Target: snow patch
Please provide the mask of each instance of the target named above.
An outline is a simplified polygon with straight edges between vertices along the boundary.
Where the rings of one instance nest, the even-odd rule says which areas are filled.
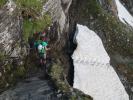
[[[125,89],[115,71],[111,65],[110,64],[110,59],[108,55],[105,50],[101,40],[95,32],[89,29],[85,26],[81,25],[77,25],[77,35],[76,37],[77,47],[72,56],[72,57],[74,61],[74,83],[73,87],[78,89],[91,96],[95,99],[93,100],[129,100],[128,94],[126,93]]]
[[[118,16],[121,22],[123,22],[124,24],[128,24],[127,23],[133,27],[133,17],[132,16],[128,11],[121,3],[119,0],[115,0],[117,7],[118,12]]]

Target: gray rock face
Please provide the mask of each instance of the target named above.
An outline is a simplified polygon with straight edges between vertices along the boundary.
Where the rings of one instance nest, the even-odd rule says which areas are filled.
[[[16,4],[15,6],[14,2],[11,1],[7,3],[3,9],[0,9],[0,50],[1,52],[7,54],[5,55],[10,55],[12,57],[17,57],[21,56],[21,51],[23,48],[21,44],[22,40],[22,34],[21,36],[22,29],[21,24],[22,26],[22,21],[21,17],[18,16],[16,12]]]
[[[23,43],[22,36],[22,25],[23,21],[20,15],[19,17],[17,13],[18,11],[18,10],[15,4],[12,0],[8,0],[10,1],[1,9],[0,10],[0,51],[5,54],[8,55],[10,56],[8,57],[22,57],[28,54],[26,47]],[[50,34],[49,33],[50,40],[50,44],[52,44],[52,47],[56,46],[58,44],[59,44],[58,46],[65,46],[66,42],[66,41],[68,38],[68,31],[69,26],[68,11],[72,0],[48,0],[46,4],[44,5],[43,9],[44,9],[42,13],[48,12],[51,15],[53,24],[51,27],[52,28]],[[61,49],[62,48],[57,48],[59,49]],[[56,48],[58,47],[55,47]]]
[[[67,18],[69,8],[72,0],[50,0],[44,5],[43,9],[44,7],[44,12],[50,12],[52,19],[53,22],[58,22],[59,23],[60,31],[61,34],[66,27],[66,23],[68,19]]]
[[[26,45],[23,44],[22,35],[22,20],[21,16],[18,16],[18,9],[17,9],[15,4],[12,0],[8,0],[10,1],[6,3],[6,5],[1,9],[0,10],[0,55],[3,55],[1,56],[0,57],[0,74],[1,72],[0,80],[2,84],[1,85],[2,88],[1,87],[0,92],[3,91],[3,88],[7,87],[5,86],[9,86],[13,83],[9,83],[7,78],[3,78],[6,76],[10,79],[14,78],[12,76],[13,74],[11,75],[7,73],[6,67],[9,66],[10,69],[13,67],[14,67],[12,71],[9,72],[14,73],[12,72],[16,70],[15,68],[20,68],[17,66],[23,66],[25,62],[24,60],[26,59],[23,59],[27,56],[28,52],[26,48]],[[14,81],[16,80],[12,80],[12,82]],[[4,82],[6,83],[3,83]],[[7,84],[9,85],[6,85]]]
[[[22,60],[25,55],[26,57],[27,53],[26,49],[23,45],[22,47],[22,34],[21,36],[22,29],[21,24],[22,26],[22,21],[21,17],[18,16],[16,12],[16,6],[14,2],[10,1],[1,9],[0,10],[0,54],[8,58],[8,60],[1,58],[2,59],[1,66],[3,70],[0,70],[1,73],[4,70],[4,65],[11,65],[14,61],[18,63],[17,64],[17,65],[21,65],[23,64],[23,60]],[[16,65],[15,67],[17,67]],[[16,60],[17,58],[17,61]]]
[[[42,13],[45,14],[45,12],[47,12],[51,15],[53,23],[53,25],[51,27],[51,31],[49,35],[50,41],[49,43],[52,48],[52,54],[54,53],[56,49],[60,50],[62,52],[57,52],[61,55],[63,55],[61,57],[57,56],[58,57],[54,56],[53,57],[62,59],[62,66],[66,68],[69,66],[67,57],[64,52],[65,52],[64,47],[65,47],[69,37],[69,32],[71,33],[74,29],[76,21],[77,22],[81,24],[85,24],[100,33],[101,36],[103,41],[105,41],[104,44],[108,46],[107,39],[111,37],[113,35],[112,40],[116,40],[116,42],[121,43],[121,41],[119,42],[117,38],[115,39],[113,38],[118,37],[113,33],[115,33],[114,29],[110,29],[111,25],[107,28],[107,30],[102,27],[102,26],[104,22],[100,23],[99,22],[95,17],[98,17],[97,12],[95,15],[97,16],[93,16],[93,15],[89,8],[88,10],[89,11],[84,17],[84,13],[88,12],[87,11],[87,7],[88,7],[86,4],[87,0],[79,1],[81,0],[48,0],[46,4],[44,5],[43,9],[44,9]],[[8,57],[22,57],[26,55],[27,55],[27,51],[25,45],[23,45],[22,36],[21,31],[22,33],[22,21],[21,16],[19,17],[16,12],[17,10],[15,4],[11,1],[13,0],[9,0],[10,2],[2,9],[0,9],[0,52],[4,52],[10,56]],[[109,12],[113,13],[113,15],[116,15],[117,13],[116,7],[114,1],[115,0],[97,0],[97,2],[101,4],[102,8],[103,8]],[[129,3],[127,3],[130,11],[132,12],[132,0],[129,0]],[[128,29],[123,29],[121,32],[123,31],[128,33],[129,32]],[[111,44],[114,45],[109,47],[115,48],[113,46],[117,45],[114,43]],[[123,0],[121,1],[125,2],[128,0]],[[106,22],[108,22],[103,19],[100,19]],[[123,44],[127,44],[124,42],[122,41]],[[96,9],[94,8],[90,8],[94,10]],[[91,0],[89,1],[93,1],[95,0]],[[85,9],[85,10],[83,9],[84,7]],[[123,39],[124,38],[120,39],[123,40]],[[122,50],[121,48],[120,52]],[[107,1],[112,1],[110,2]]]
[[[59,100],[56,96],[56,95],[53,90],[51,86],[50,88],[49,84],[48,86],[49,82],[50,81],[39,79],[39,77],[35,76],[37,77],[33,77],[28,79],[23,82],[19,83],[18,85],[11,89],[7,91],[6,91],[0,95],[0,100]]]
[[[68,37],[67,36],[69,25],[68,12],[70,5],[72,1],[73,0],[48,0],[48,2],[44,5],[43,9],[44,9],[43,13],[48,12],[49,12],[52,18],[53,24],[52,29],[52,33],[51,31],[50,37],[51,41],[54,41],[50,44],[57,44],[57,43],[63,46],[64,46],[65,43]]]
[[[97,1],[102,7],[103,8],[108,11],[111,12],[116,16],[117,16],[117,10],[115,0],[97,0]],[[133,16],[133,1],[131,0],[120,0],[123,4],[128,10]]]
[[[103,8],[108,11],[108,12],[113,14],[113,15],[117,16],[117,10],[115,2],[115,0],[97,0],[97,1],[102,7]]]

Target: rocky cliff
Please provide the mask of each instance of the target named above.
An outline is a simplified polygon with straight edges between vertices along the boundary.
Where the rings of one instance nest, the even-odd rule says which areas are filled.
[[[24,60],[26,56],[28,53],[26,47],[27,46],[23,44],[22,37],[22,17],[17,15],[15,12],[17,11],[15,3],[8,1],[0,10],[0,46],[0,67],[1,71],[0,69],[1,78],[0,76],[1,82],[0,81],[1,86],[0,87],[8,87],[10,84],[14,79],[14,77],[15,73],[10,73],[12,69],[16,68],[18,69],[22,69],[22,74],[24,70],[23,71],[23,67],[20,68],[16,66],[23,66],[24,64]],[[11,76],[12,76],[12,78],[8,78]]]
[[[2,89],[9,86],[14,80],[16,75],[19,76],[20,72],[22,72],[20,76],[26,73],[29,65],[34,66],[34,59],[26,60],[32,57],[29,53],[28,39],[32,37],[31,33],[38,31],[41,31],[50,26],[50,30],[48,35],[49,41],[49,46],[51,47],[50,56],[51,59],[49,64],[50,70],[49,74],[54,81],[57,87],[61,90],[65,92],[70,91],[70,87],[69,82],[72,86],[73,76],[73,65],[72,61],[71,56],[76,46],[73,42],[73,37],[76,29],[75,28],[77,23],[85,25],[96,32],[100,36],[107,51],[111,58],[111,61],[119,75],[123,84],[125,84],[127,91],[132,95],[131,89],[132,87],[132,83],[133,75],[132,70],[133,42],[133,30],[130,26],[125,25],[118,20],[117,10],[115,0],[82,0],[84,1],[78,0],[47,0],[43,2],[37,1],[38,0],[33,0],[34,4],[17,0],[9,0],[9,3],[2,0],[0,3],[0,53],[0,77]],[[121,0],[125,5],[132,14],[132,0]],[[12,76],[15,76],[10,80]]]
[[[77,91],[78,90],[73,90],[76,92],[71,92],[71,90],[70,86],[67,81],[67,77],[69,72],[69,65],[70,67],[69,58],[70,58],[67,53],[68,52],[68,48],[67,44],[69,39],[69,33],[68,35],[69,27],[69,19],[68,13],[70,5],[72,1],[70,0],[50,0],[43,2],[39,2],[41,1],[33,0],[34,4],[27,2],[23,0],[21,2],[18,0],[10,0],[7,2],[1,2],[1,9],[0,11],[1,15],[0,15],[2,19],[0,20],[1,25],[0,29],[1,35],[1,46],[3,43],[3,47],[1,49],[2,52],[1,57],[1,77],[0,75],[1,81],[1,88],[0,92],[2,92],[6,88],[15,84],[18,79],[22,79],[26,77],[31,72],[35,70],[37,65],[35,60],[36,56],[32,53],[34,53],[30,48],[30,44],[29,44],[34,32],[41,31],[45,30],[49,25],[50,29],[48,36],[48,39],[49,45],[51,49],[50,53],[50,57],[49,64],[47,65],[50,69],[49,74],[54,82],[57,88],[58,89],[63,92],[69,94],[67,94],[69,98],[86,98],[90,99],[91,98],[86,96],[82,93]],[[7,57],[8,59],[4,58]]]

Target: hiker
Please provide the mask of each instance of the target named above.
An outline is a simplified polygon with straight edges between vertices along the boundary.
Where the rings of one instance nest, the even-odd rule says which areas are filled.
[[[41,37],[41,40],[38,40],[35,45],[37,48],[40,61],[40,64],[46,64],[47,50],[49,50],[51,49],[47,47],[48,43],[43,41]]]

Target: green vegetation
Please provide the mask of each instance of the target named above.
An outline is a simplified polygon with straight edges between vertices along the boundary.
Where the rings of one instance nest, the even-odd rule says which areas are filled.
[[[16,4],[22,9],[25,10],[29,11],[27,12],[33,11],[37,13],[38,11],[40,13],[42,9],[43,5],[43,4],[42,0],[15,0]]]
[[[64,73],[63,66],[61,64],[59,60],[58,61],[58,62],[53,64],[53,65],[50,71],[50,75],[58,89],[62,91],[63,92],[69,92],[70,90],[70,88],[66,81],[65,82]]]
[[[107,0],[108,3],[111,4],[112,0]]]
[[[30,20],[26,18],[25,20],[24,18],[23,27],[23,39],[27,42],[29,37],[33,37],[32,36],[34,32],[38,32],[42,31],[49,26],[50,26],[51,22],[51,17],[47,14],[42,17],[38,19],[36,19]]]
[[[5,58],[4,52],[3,54],[1,51],[0,56],[0,62],[2,62]]]
[[[6,0],[0,0],[0,8],[8,1]]]
[[[26,73],[24,66],[16,66],[18,67],[11,65],[13,64],[8,64],[3,67],[5,69],[1,70],[0,74],[1,72],[0,81],[0,92],[1,92],[7,88],[11,86],[16,85],[14,84],[18,81],[17,80],[25,78],[26,74],[25,71]],[[14,68],[15,67],[17,68]]]
[[[67,80],[65,80],[64,68],[60,60],[58,58],[54,64],[53,62],[53,64],[50,71],[49,72],[50,75],[52,80],[53,80],[54,84],[58,90],[61,90],[59,91],[63,92],[63,94],[67,96],[69,100],[79,100],[77,99],[82,100],[92,100],[92,98],[90,96],[86,95],[80,91],[76,89],[73,89],[73,92],[71,91],[72,89],[68,83],[67,84]],[[68,96],[69,93],[69,98]]]
[[[14,71],[14,76],[17,78],[24,78],[26,75],[26,70],[24,66],[21,66],[17,67],[17,68],[15,72]]]
[[[98,30],[102,30],[106,36],[107,41],[106,41],[108,45],[106,46],[108,51],[110,52],[108,53],[114,54],[116,53],[124,56],[127,57],[133,54],[133,46],[131,45],[133,41],[133,37],[132,30],[131,30],[125,25],[121,23],[114,17],[110,15],[105,12],[101,12],[104,13],[98,17],[97,24],[95,28]]]
[[[16,3],[19,9],[19,12],[21,12],[20,15],[22,15],[23,19],[24,19],[23,24],[23,41],[24,39],[27,43],[29,37],[32,37],[32,35],[35,31],[36,32],[42,31],[51,24],[51,18],[46,12],[43,16],[42,13],[41,14],[43,7],[43,6],[46,1],[47,0],[15,0]]]
[[[33,29],[32,30],[33,26],[33,23],[32,22],[28,20],[24,20],[23,25],[23,39],[26,41],[28,41],[28,39],[30,35],[31,34]]]
[[[77,90],[76,90],[74,94],[74,96],[73,94],[70,98],[70,100],[93,100],[92,97],[89,96],[84,94],[81,92]]]
[[[51,17],[47,14],[44,15],[44,16],[37,20],[35,20],[35,28],[34,26],[35,30],[36,31],[41,31],[45,29],[46,27],[50,26],[51,22]]]
[[[29,73],[33,73],[37,72],[37,69],[38,71],[35,61],[36,63],[36,58],[34,57],[35,55],[33,54],[28,56],[31,56],[27,58],[25,58],[25,63],[20,65],[16,65],[12,64],[12,61],[7,61],[9,62],[5,65],[1,67],[3,68],[0,70],[0,92],[4,91],[6,89],[11,86],[14,86],[17,82],[26,78],[29,74]]]
[[[77,9],[77,11],[79,15],[79,17],[84,17],[84,18],[87,18],[86,20],[88,20],[88,19],[90,16],[97,17],[99,13],[101,12],[101,8],[99,7],[99,5],[96,0],[85,0],[85,1],[80,1],[80,0],[78,2],[76,5],[81,7],[79,9]],[[85,2],[85,3],[84,2]],[[83,3],[84,3],[84,4]],[[81,4],[81,5],[80,5]],[[82,4],[83,4],[83,5]],[[78,16],[77,17],[78,17]]]
[[[44,29],[48,27],[51,23],[51,18],[46,12],[43,16],[42,13],[43,4],[47,1],[45,0],[13,0],[16,2],[17,6],[16,12],[14,12],[15,15],[13,16],[22,16],[23,18],[23,22],[22,29],[23,27],[22,37],[25,43],[27,43],[29,38],[32,37],[33,33],[35,32],[44,31]],[[9,87],[9,86],[13,86],[18,80],[23,79],[30,73],[28,72],[36,72],[38,70],[36,66],[36,57],[32,57],[36,55],[28,55],[31,57],[25,57],[25,55],[23,55],[23,51],[21,50],[23,58],[23,64],[19,65],[13,65],[12,59],[7,59],[7,63],[5,63],[4,59],[6,59],[6,55],[5,57],[4,53],[0,53],[0,65],[2,65],[2,69],[0,71],[0,92]],[[5,0],[0,0],[0,7],[7,1]],[[19,47],[20,44],[18,43],[16,43],[16,47]],[[8,55],[7,57],[9,57]]]

